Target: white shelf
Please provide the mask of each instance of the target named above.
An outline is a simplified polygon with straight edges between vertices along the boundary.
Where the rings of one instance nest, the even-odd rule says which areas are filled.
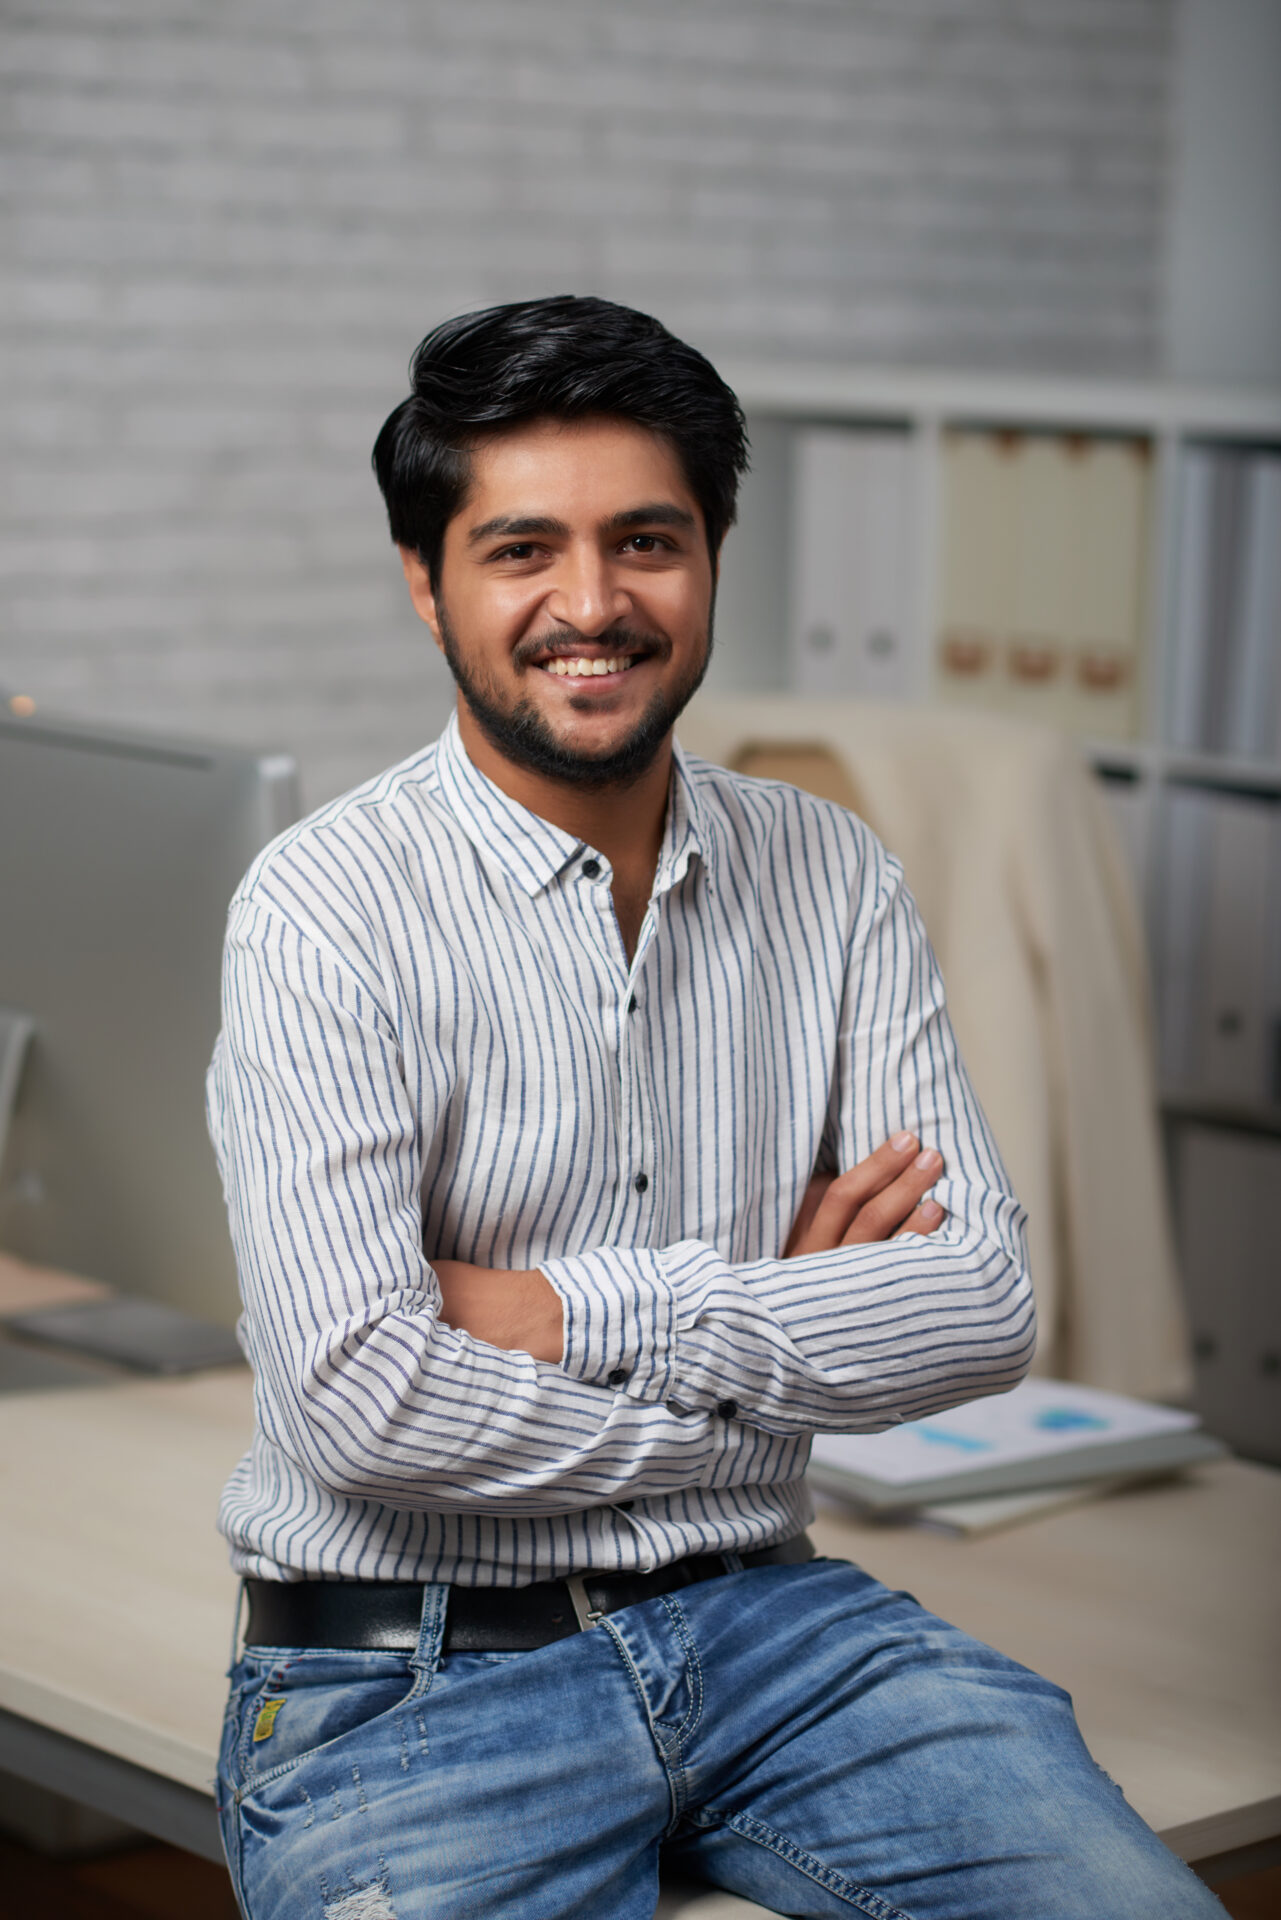
[[[1092,765],[1101,773],[1131,774],[1138,779],[1240,792],[1256,793],[1262,798],[1281,797],[1281,764],[1176,748],[1149,741],[1088,740],[1083,743]]]
[[[797,635],[808,623],[798,619],[794,577],[802,545],[794,505],[808,472],[797,449],[807,445],[810,461],[823,438],[797,432],[823,426],[897,427],[908,435],[909,562],[914,584],[903,612],[901,629],[908,657],[901,676],[908,698],[929,698],[941,614],[942,488],[949,428],[1136,437],[1150,442],[1152,458],[1141,626],[1135,662],[1137,737],[1086,737],[1082,746],[1099,774],[1130,783],[1130,792],[1111,795],[1136,882],[1157,979],[1162,977],[1170,808],[1181,787],[1256,798],[1264,806],[1281,801],[1281,762],[1172,747],[1167,736],[1177,536],[1176,473],[1182,448],[1191,440],[1281,446],[1281,389],[1195,386],[1158,382],[994,375],[951,370],[745,363],[723,369],[750,419],[756,460],[742,495],[740,524],[727,550],[717,628],[727,637],[715,660],[709,691],[786,693],[795,670]],[[1169,1088],[1161,1097],[1167,1116],[1270,1133],[1281,1131],[1275,1107],[1224,1105],[1193,1090]],[[855,584],[845,554],[845,598],[828,584],[827,598],[845,609]]]
[[[748,413],[778,414],[794,418],[890,420],[987,424],[1269,440],[1281,437],[1281,389],[1244,387],[1202,388],[1172,384],[976,374],[939,370],[883,370],[815,365],[771,366],[758,363],[728,364],[722,370]]]
[[[1160,1090],[1160,1105],[1167,1118],[1251,1133],[1281,1136],[1281,1106],[1265,1103],[1243,1103],[1219,1099],[1192,1088],[1167,1088]]]

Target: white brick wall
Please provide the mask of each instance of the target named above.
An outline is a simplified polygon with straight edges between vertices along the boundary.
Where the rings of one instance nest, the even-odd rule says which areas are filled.
[[[291,746],[303,760],[309,801],[328,796],[434,733],[449,706],[448,679],[404,600],[367,459],[377,425],[404,392],[406,357],[431,323],[463,307],[550,291],[597,291],[652,309],[714,354],[1152,372],[1157,361],[1172,0],[446,0],[6,0],[0,35],[0,325],[7,371],[0,407],[0,683],[53,707]]]

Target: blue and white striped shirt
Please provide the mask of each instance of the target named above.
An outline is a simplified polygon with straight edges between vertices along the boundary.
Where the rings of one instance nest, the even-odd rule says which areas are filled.
[[[873,1429],[1015,1383],[1034,1344],[1021,1215],[956,1051],[936,966],[898,866],[855,816],[785,785],[747,779],[677,753],[653,895],[629,966],[614,913],[608,860],[505,796],[468,759],[453,721],[437,743],[289,831],[260,857],[234,896],[227,940],[222,1031],[209,1074],[209,1107],[244,1293],[243,1337],[256,1374],[256,1439],[225,1490],[221,1518],[238,1570],[266,1578],[314,1576],[516,1584],[582,1570],[649,1567],[694,1551],[756,1548],[797,1531],[811,1515],[802,1477],[814,1429]],[[943,1152],[945,1224],[932,1235],[779,1259],[812,1171],[850,1167],[903,1126]],[[488,1346],[442,1322],[431,1256],[545,1272],[565,1302],[565,1353],[559,1366]]]

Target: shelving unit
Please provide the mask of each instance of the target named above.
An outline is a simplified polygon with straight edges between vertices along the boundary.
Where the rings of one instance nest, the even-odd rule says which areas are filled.
[[[1281,452],[1281,391],[818,367],[772,367],[758,364],[724,368],[748,415],[754,459],[724,556],[710,692],[836,691],[844,666],[807,663],[798,635],[805,629],[825,645],[822,606],[863,563],[854,526],[841,563],[826,567],[823,555],[841,541],[841,517],[823,493],[824,476],[841,472],[831,428],[901,436],[905,580],[896,635],[884,639],[870,678],[843,689],[919,702],[938,698],[947,563],[948,458],[954,435],[1066,436],[1139,443],[1148,461],[1138,609],[1131,662],[1130,738],[1080,734],[1085,750],[1107,787],[1135,873],[1159,995],[1168,981],[1171,819],[1188,791],[1249,801],[1277,819],[1275,889],[1281,898],[1281,756],[1259,760],[1174,746],[1174,635],[1180,592],[1178,566],[1180,460],[1186,449],[1203,445]],[[1262,1184],[1281,1194],[1281,989],[1272,1010],[1277,1057],[1270,1089],[1247,1098],[1168,1072],[1162,1092],[1186,1279],[1198,1352],[1198,1392],[1226,1436],[1257,1454],[1281,1460],[1281,1264]],[[1220,1167],[1227,1153],[1253,1224],[1216,1239],[1212,1220],[1219,1200],[1200,1170]],[[1233,1434],[1233,1404],[1245,1407]],[[899,647],[890,673],[883,656]]]

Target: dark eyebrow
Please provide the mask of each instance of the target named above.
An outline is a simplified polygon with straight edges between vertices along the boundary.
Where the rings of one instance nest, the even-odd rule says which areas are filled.
[[[607,525],[610,530],[620,530],[631,527],[644,526],[668,526],[693,532],[697,530],[694,516],[689,512],[670,503],[654,503],[620,513],[612,517]]]
[[[570,530],[565,524],[553,518],[542,516],[498,516],[471,529],[467,536],[467,545],[472,546],[499,535],[511,538],[523,538],[534,535],[567,536]]]
[[[570,530],[566,524],[552,517],[527,515],[523,516],[497,516],[471,529],[467,536],[467,545],[473,546],[495,537],[517,540],[535,536],[568,537]],[[626,510],[611,517],[602,527],[608,532],[643,526],[668,526],[692,532],[696,530],[696,521],[691,513],[671,503],[657,502]]]

